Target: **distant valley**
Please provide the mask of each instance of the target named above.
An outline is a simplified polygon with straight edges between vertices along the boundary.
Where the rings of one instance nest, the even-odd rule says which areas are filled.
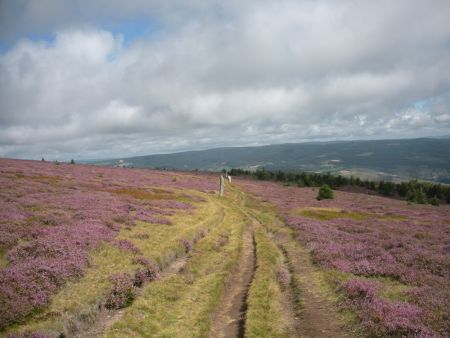
[[[290,144],[283,144],[249,147],[231,147],[211,149],[206,150],[123,158],[121,162],[137,168],[159,168],[187,170],[219,171],[223,169],[240,168],[248,170],[256,170],[264,168],[268,170],[301,171],[329,172],[346,176],[355,176],[363,179],[395,181],[418,179],[450,184],[450,138],[419,138],[413,139],[355,141],[318,142]],[[112,159],[93,162],[99,165],[112,166],[116,165],[120,159]]]

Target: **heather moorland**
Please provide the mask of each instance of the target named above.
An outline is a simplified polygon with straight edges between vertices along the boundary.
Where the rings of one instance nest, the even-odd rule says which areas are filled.
[[[242,188],[255,194],[261,201],[271,203],[281,215],[286,224],[295,231],[297,240],[310,252],[312,262],[322,268],[328,280],[342,296],[340,304],[355,311],[368,333],[374,336],[446,336],[450,331],[449,309],[450,305],[450,205],[439,206],[409,204],[405,202],[376,196],[335,191],[335,199],[315,200],[319,189],[289,187],[269,182],[252,182],[243,180],[238,182]]]
[[[85,165],[0,159],[0,334],[9,337],[122,337],[126,336],[215,337],[244,336],[250,337],[347,336],[388,336],[445,337],[449,331],[449,258],[450,207],[410,204],[404,201],[357,193],[334,191],[334,199],[317,200],[318,189],[287,186],[276,183],[237,178],[225,183],[225,196],[218,196],[219,174],[102,167]]]

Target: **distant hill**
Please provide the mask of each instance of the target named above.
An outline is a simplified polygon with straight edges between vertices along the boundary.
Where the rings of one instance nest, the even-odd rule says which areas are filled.
[[[391,180],[396,181],[415,178],[446,183],[450,183],[450,138],[420,138],[416,139],[354,141],[318,142],[291,144],[282,144],[252,147],[232,147],[211,149],[207,150],[143,156],[126,158],[122,159],[135,167],[146,168],[165,168],[169,169],[218,171],[222,169],[239,168],[254,170],[263,167],[270,170],[332,172],[337,174],[358,176],[362,178]],[[95,164],[111,166],[117,164],[117,160],[97,161]]]

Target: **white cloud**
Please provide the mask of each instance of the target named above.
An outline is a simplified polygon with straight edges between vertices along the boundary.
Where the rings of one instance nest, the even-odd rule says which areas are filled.
[[[435,117],[435,121],[437,121],[439,123],[449,123],[450,121],[450,114],[446,113],[448,114],[442,114]]]

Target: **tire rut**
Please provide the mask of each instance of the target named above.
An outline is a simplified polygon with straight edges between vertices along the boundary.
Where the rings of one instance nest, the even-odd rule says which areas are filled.
[[[116,322],[121,319],[126,309],[108,310],[103,308],[95,315],[95,322],[86,327],[80,328],[76,334],[72,335],[65,335],[68,337],[80,338],[89,337],[102,337],[107,329],[113,325]],[[161,277],[160,281],[163,281],[179,273],[184,268],[189,258],[188,254],[175,259],[168,265],[163,268],[160,273]],[[214,227],[223,222],[225,215],[224,209],[221,209],[218,218],[215,222]],[[137,295],[139,297],[139,291]]]
[[[309,253],[304,249],[301,246],[288,230],[273,233],[272,240],[281,250],[285,259],[284,264],[289,268],[290,282],[289,289],[284,292],[284,298],[282,301],[285,306],[284,317],[288,324],[290,336],[295,337],[327,338],[331,337],[335,338],[348,337],[354,336],[347,327],[338,311],[322,290],[315,276],[317,269],[310,260]],[[243,202],[245,194],[240,196],[240,201],[239,205],[242,211],[254,222],[263,225],[256,215],[257,212],[251,208],[243,210],[245,207]],[[277,219],[275,223],[279,229],[288,228],[284,223]]]
[[[254,274],[256,267],[256,255],[253,224],[252,222],[244,231],[242,242],[242,249],[239,263],[231,278],[228,282],[214,318],[211,332],[211,336],[217,338],[240,337],[244,337],[245,331],[245,321],[246,317],[248,293]]]
[[[292,285],[293,293],[298,293],[299,303],[295,301],[291,303],[296,314],[296,328],[297,332],[296,337],[316,337],[320,338],[333,337],[339,338],[353,336],[348,333],[343,320],[332,302],[322,290],[316,276],[317,269],[310,260],[309,254],[289,235],[285,233],[277,233],[274,237],[275,243],[279,246],[291,268],[291,274],[295,279],[295,285]]]

